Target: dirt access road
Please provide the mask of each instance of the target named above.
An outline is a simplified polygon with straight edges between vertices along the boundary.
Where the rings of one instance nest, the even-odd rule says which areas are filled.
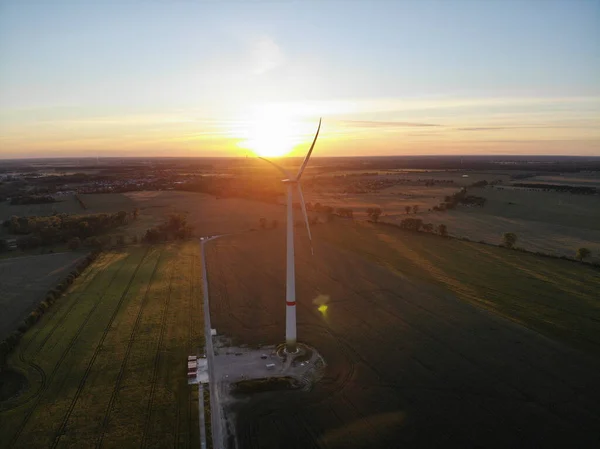
[[[315,255],[312,259],[303,240],[298,240],[297,263],[298,339],[317,348],[328,364],[325,376],[311,392],[294,391],[263,393],[244,398],[228,412],[236,414],[237,440],[239,448],[312,447],[344,448],[435,447],[594,447],[600,437],[600,385],[597,380],[600,361],[460,300],[442,288],[413,281],[397,267],[369,261],[353,252],[351,241],[346,251],[321,240],[317,228]],[[220,239],[207,246],[212,324],[220,333],[232,338],[236,344],[268,344],[281,342],[284,336],[285,252],[283,229]],[[317,310],[325,302],[328,310]],[[298,231],[297,239],[307,238]]]

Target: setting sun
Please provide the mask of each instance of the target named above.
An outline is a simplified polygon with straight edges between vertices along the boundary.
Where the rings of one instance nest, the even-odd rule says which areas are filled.
[[[296,145],[300,143],[298,126],[291,120],[279,117],[262,117],[261,119],[249,122],[247,130],[242,135],[243,140],[237,145],[241,148],[247,149],[262,157],[278,157],[283,156],[291,152]]]

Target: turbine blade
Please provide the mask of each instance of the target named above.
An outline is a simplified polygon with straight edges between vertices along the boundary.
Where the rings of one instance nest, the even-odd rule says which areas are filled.
[[[307,213],[306,207],[303,195],[302,189],[300,184],[298,182],[297,186],[302,210],[306,226],[309,239],[310,242],[311,254],[314,255],[314,252],[312,244],[312,239]]]
[[[291,178],[290,173],[282,167],[275,163],[270,160],[263,157],[258,156],[258,158],[272,165],[278,169],[281,172],[289,179]]]
[[[318,137],[321,125],[322,118],[320,118],[318,128],[315,136],[311,146],[300,168],[296,177],[296,181],[300,180],[301,177],[310,157],[313,150]]]

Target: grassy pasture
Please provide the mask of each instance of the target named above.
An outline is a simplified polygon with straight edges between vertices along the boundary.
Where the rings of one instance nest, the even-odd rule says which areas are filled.
[[[27,388],[19,395],[0,403],[0,440],[5,447],[195,447],[199,446],[197,397],[186,383],[186,355],[196,353],[203,345],[199,251],[197,241],[186,244],[132,247],[127,250],[104,253],[75,281],[67,295],[60,299],[23,338],[9,360],[11,369],[27,377]]]
[[[580,195],[556,192],[530,191],[526,189],[503,189],[485,188],[470,189],[470,193],[487,198],[487,202],[484,208],[473,208],[471,213],[483,213],[511,219],[520,219],[535,222],[549,223],[563,226],[600,231],[600,196],[592,195]],[[462,208],[470,211],[471,208]]]
[[[483,240],[489,243],[498,244],[502,242],[502,235],[506,232],[515,232],[519,238],[517,245],[531,251],[538,251],[574,257],[577,247],[588,247],[592,252],[592,261],[600,262],[600,197],[564,193],[506,189],[500,190],[488,188],[484,189],[470,189],[472,194],[486,197],[488,201],[484,208],[459,206],[456,210],[444,212],[419,213],[419,217],[425,222],[437,224],[443,223],[447,225],[450,234],[468,238],[475,241]],[[400,221],[403,217],[397,216],[386,221]]]
[[[310,392],[280,392],[253,394],[231,408],[236,415],[238,445],[251,448],[358,447],[513,447],[588,446],[596,437],[600,418],[596,405],[600,397],[596,374],[600,366],[600,306],[595,295],[600,287],[599,272],[580,265],[481,245],[364,224],[338,223],[314,227],[315,256],[311,258],[302,229],[297,233],[297,265],[298,339],[318,349],[328,363],[324,377]],[[207,245],[212,325],[236,343],[260,344],[282,342],[285,330],[285,237],[282,229],[254,233],[252,240],[243,235],[224,237]]]
[[[0,340],[2,340],[9,334],[16,329],[32,310],[36,308],[39,303],[44,300],[49,289],[54,287],[56,283],[66,277],[81,257],[86,255],[81,252],[68,252],[42,255],[0,259],[0,311]]]

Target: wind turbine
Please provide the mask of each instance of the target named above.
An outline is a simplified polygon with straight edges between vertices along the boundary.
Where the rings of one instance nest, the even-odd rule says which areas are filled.
[[[296,312],[295,269],[294,244],[293,193],[295,187],[297,189],[311,247],[311,253],[313,253],[312,240],[302,189],[300,183],[300,179],[306,167],[318,137],[321,125],[321,120],[320,118],[317,131],[311,146],[296,176],[293,178],[287,170],[270,160],[262,157],[258,157],[274,166],[287,177],[281,181],[287,186],[287,238],[286,283],[286,353],[297,353],[296,330]]]

